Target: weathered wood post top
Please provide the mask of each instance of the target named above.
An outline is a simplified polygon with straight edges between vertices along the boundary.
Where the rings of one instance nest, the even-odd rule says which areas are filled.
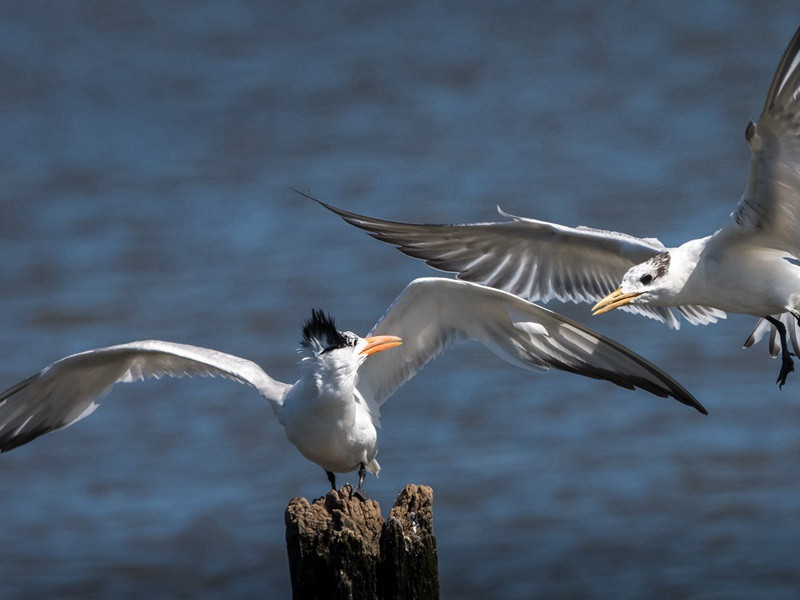
[[[293,596],[294,600],[325,599],[371,600],[376,598],[426,600],[439,598],[437,549],[433,529],[433,489],[427,486],[407,485],[400,493],[386,521],[382,518],[378,502],[369,499],[363,500],[352,496],[351,486],[347,485],[310,503],[304,498],[296,498],[290,501],[285,513],[286,533]]]

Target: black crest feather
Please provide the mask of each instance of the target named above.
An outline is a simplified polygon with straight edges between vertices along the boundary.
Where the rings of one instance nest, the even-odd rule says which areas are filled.
[[[662,276],[668,271],[671,257],[669,252],[663,252],[650,259],[655,269],[655,277],[657,278]]]
[[[311,318],[303,324],[301,345],[308,348],[312,348],[317,344],[324,349],[337,348],[347,345],[347,339],[343,334],[336,329],[333,318],[329,315],[318,309],[313,309]]]

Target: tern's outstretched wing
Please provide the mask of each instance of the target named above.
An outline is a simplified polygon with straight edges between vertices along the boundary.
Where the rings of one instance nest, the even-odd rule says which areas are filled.
[[[6,451],[28,442],[45,433],[64,427],[90,414],[97,408],[99,400],[118,382],[131,382],[151,377],[220,376],[251,385],[273,403],[280,404],[290,386],[273,380],[256,364],[248,360],[206,348],[155,340],[147,340],[92,350],[68,356],[50,365],[35,375],[0,393],[0,451]]]
[[[395,222],[369,217],[340,209],[312,198],[351,224],[368,232],[374,238],[394,245],[405,254],[422,259],[435,268],[456,273],[459,278],[507,291],[526,299],[545,302],[551,300],[594,303],[616,289],[628,269],[665,250],[664,246],[656,239],[642,239],[622,233],[580,227],[574,228],[542,221],[500,213],[511,221],[457,225],[430,225]],[[620,308],[664,322],[677,330],[679,323],[672,309],[644,304],[629,304]],[[677,308],[691,324],[704,324],[713,322],[722,315],[721,311],[695,306],[682,306]]]
[[[360,367],[357,387],[364,397],[380,405],[400,386],[447,346],[459,340],[474,339],[508,362],[528,369],[543,370],[555,368],[590,377],[607,380],[629,389],[637,387],[662,397],[671,397],[706,414],[706,410],[687,390],[655,366],[625,347],[559,315],[506,292],[463,281],[437,278],[421,278],[410,283],[370,333],[374,335],[387,334],[401,336],[403,345],[372,356]]]
[[[788,46],[780,62],[768,92],[764,108],[757,124],[750,122],[745,133],[752,154],[749,179],[744,194],[732,215],[727,227],[746,235],[765,236],[770,247],[782,249],[800,258],[800,29],[798,29]]]

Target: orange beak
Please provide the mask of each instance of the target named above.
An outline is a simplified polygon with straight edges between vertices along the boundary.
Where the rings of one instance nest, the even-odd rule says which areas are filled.
[[[360,353],[362,355],[367,356],[398,346],[402,344],[402,339],[396,336],[386,335],[382,335],[378,336],[364,338],[367,344]]]
[[[621,287],[616,290],[599,301],[592,309],[593,316],[598,315],[628,304],[636,297],[642,294],[641,292],[623,293]]]

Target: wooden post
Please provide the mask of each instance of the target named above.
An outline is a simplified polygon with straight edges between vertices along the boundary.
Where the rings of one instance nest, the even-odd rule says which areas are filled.
[[[388,520],[384,523],[380,542],[381,560],[379,577],[382,598],[402,600],[425,599],[439,599],[438,560],[436,542],[433,532],[433,489],[427,486],[407,485],[399,494]]]
[[[372,500],[363,501],[351,496],[350,485],[332,492],[310,504],[305,498],[295,498],[288,504],[285,515],[287,547],[294,600],[341,599],[353,600],[396,599],[438,599],[438,562],[432,520],[433,493],[431,487],[408,485],[401,491],[387,521],[382,520],[378,503]]]

